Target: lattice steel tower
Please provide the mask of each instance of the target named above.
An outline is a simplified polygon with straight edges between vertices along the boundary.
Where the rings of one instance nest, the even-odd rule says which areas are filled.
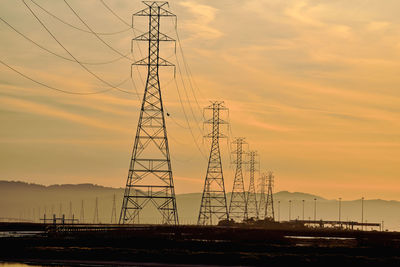
[[[259,189],[260,197],[258,203],[258,214],[260,218],[264,218],[265,216],[266,198],[265,199],[266,191],[267,177],[266,173],[262,173],[260,178],[259,179]]]
[[[176,41],[160,32],[160,23],[161,17],[177,17],[166,9],[168,2],[160,2],[144,1],[146,8],[136,13],[131,17],[140,16],[148,17],[149,31],[133,39],[136,41],[143,41],[148,42],[148,57],[140,60],[131,65],[147,66],[148,71],[147,78],[133,150],[119,222],[122,223],[139,223],[139,212],[148,204],[152,204],[160,213],[162,217],[162,223],[169,224],[179,224],[177,210],[167,134],[159,77],[159,66],[174,66],[173,64],[164,59],[159,56],[160,46],[160,41]]]
[[[265,209],[265,218],[270,220],[273,221],[275,220],[274,210],[273,197],[273,193],[274,177],[273,172],[269,171],[268,174],[267,178],[268,182],[268,187],[266,204]]]
[[[250,150],[249,155],[250,175],[249,188],[247,196],[247,203],[248,217],[258,219],[258,214],[257,201],[255,185],[254,179],[255,180],[256,163],[257,152],[255,151],[251,151]]]
[[[227,110],[223,102],[215,101],[204,110],[212,110],[212,118],[204,122],[212,125],[212,132],[205,136],[212,139],[211,148],[208,165],[202,197],[198,220],[198,225],[213,225],[213,216],[218,220],[229,220],[224,182],[223,173],[219,143],[219,139],[226,136],[220,133],[220,125],[228,123],[220,118],[220,112]]]
[[[234,164],[236,165],[235,175],[232,193],[231,196],[229,208],[229,215],[230,219],[234,219],[237,222],[244,220],[246,220],[248,216],[247,211],[247,204],[245,188],[244,184],[242,167],[243,161],[243,145],[246,144],[245,138],[239,137],[232,142],[236,149],[232,152],[235,156]]]

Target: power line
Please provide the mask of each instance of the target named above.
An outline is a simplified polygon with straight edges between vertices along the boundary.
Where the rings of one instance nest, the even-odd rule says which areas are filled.
[[[117,50],[111,46],[106,42],[98,35],[92,30],[92,29],[78,14],[66,0],[64,0],[65,3],[75,15],[91,32],[93,35],[109,48],[123,57],[127,59],[133,61],[131,60],[135,61],[135,60],[134,56],[133,59],[128,57]],[[136,85],[135,88],[136,92],[137,91],[136,89]],[[132,28],[133,30],[133,27]],[[142,82],[143,84],[143,81]]]
[[[207,159],[207,157],[201,149],[194,135],[193,131],[191,127],[183,104],[182,99],[180,92],[178,88],[178,85],[175,79],[176,88],[178,93],[178,97],[181,104],[185,119],[187,124],[189,128],[189,130],[197,148],[204,158]]]
[[[135,61],[135,59],[130,58],[120,52],[111,46],[106,42],[97,34],[92,29],[77,13],[66,0],[64,0],[65,3],[75,15],[90,31],[93,35],[109,48],[120,55],[127,59],[131,61]]]
[[[92,75],[97,79],[114,89],[130,94],[132,93],[130,92],[129,92],[118,87],[113,85],[101,78],[90,70],[74,57],[72,53],[67,49],[65,47],[54,35],[45,25],[39,18],[31,8],[26,4],[25,0],[22,0],[22,1],[32,14],[38,21],[42,26],[51,36],[73,59],[84,69]]]
[[[192,106],[190,102],[189,96],[187,92],[186,86],[183,78],[182,73],[179,62],[177,59],[177,63],[179,75],[181,79],[183,87],[188,104],[192,115],[195,121],[196,122],[198,122],[198,121],[194,113]],[[197,127],[201,133],[202,131],[197,123],[196,124]]]
[[[107,8],[105,9],[107,9],[117,18],[124,24],[133,29],[133,25],[131,25],[128,23],[123,19],[116,13],[102,0],[99,1]]]
[[[27,36],[18,30],[13,26],[2,18],[0,16],[0,20],[1,20],[9,27],[14,31],[20,35],[24,38],[37,46],[43,50],[46,51],[51,54],[60,58],[68,61],[75,62],[75,60],[65,57],[59,54],[52,51],[41,45],[35,41],[31,39]],[[116,62],[123,58],[124,57],[119,57],[117,58],[109,61],[101,62],[89,62],[79,61],[83,64],[88,65],[103,65]]]
[[[132,29],[133,35],[136,36],[135,30],[135,27],[133,27],[133,21],[131,25],[123,19],[115,12],[102,0],[99,1],[105,6],[105,8],[108,10],[119,20],[124,24],[128,26]],[[141,75],[139,77],[143,86],[144,86],[144,82]],[[143,57],[142,52],[140,46],[138,46],[141,57]],[[139,66],[135,65],[139,73],[140,74],[140,72],[138,67]],[[143,32],[137,29],[136,30],[139,31],[143,33]]]
[[[49,11],[42,6],[37,3],[33,0],[30,1],[34,3],[34,4],[46,13],[62,23],[77,30],[87,33],[92,33],[92,32],[78,27],[70,23],[63,20],[57,16],[53,13]],[[130,26],[129,28],[114,32],[96,32],[96,34],[101,35],[113,35],[129,31],[131,28]]]
[[[191,90],[194,97],[199,110],[202,110],[198,102],[198,100],[194,91],[193,86],[194,84],[199,92],[201,93],[201,92],[198,88],[192,75],[188,65],[185,58],[182,46],[179,35],[179,34],[176,28],[176,33],[179,49],[181,53],[184,67],[185,69],[186,74],[187,74],[190,85]],[[191,83],[193,79],[193,84]],[[178,61],[178,58],[177,59]]]
[[[36,80],[32,78],[17,70],[1,60],[0,59],[0,63],[17,73],[27,79],[40,85],[48,88],[53,90],[68,94],[81,95],[90,95],[103,93],[109,91],[113,89],[114,88],[108,88],[100,91],[94,92],[84,92],[86,93],[74,92],[68,91],[51,86],[48,85],[42,82]],[[126,81],[125,79],[124,83]]]

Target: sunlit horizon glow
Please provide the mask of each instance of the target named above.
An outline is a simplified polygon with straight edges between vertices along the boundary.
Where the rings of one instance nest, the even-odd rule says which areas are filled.
[[[273,170],[276,178],[275,191],[305,192],[331,199],[341,197],[348,200],[361,198],[400,200],[400,35],[400,2],[396,0],[378,1],[259,0],[235,1],[176,0],[170,1],[170,8],[178,17],[178,30],[185,56],[195,82],[192,91],[178,45],[177,56],[182,72],[177,71],[178,92],[174,85],[172,69],[161,70],[161,83],[165,107],[170,116],[166,118],[176,193],[202,192],[210,144],[203,138],[202,109],[212,100],[224,100],[228,108],[232,135],[226,127],[223,132],[231,137],[245,136],[250,148],[259,151],[261,171]],[[113,90],[103,94],[83,96],[62,94],[29,81],[0,64],[0,147],[0,179],[25,181],[48,185],[53,184],[89,183],[124,188],[136,129],[141,97]],[[0,21],[1,42],[0,59],[30,76],[58,88],[76,92],[91,92],[107,88],[74,62],[62,60],[42,50],[20,36]],[[62,43],[81,61],[104,62],[120,57],[91,34],[78,31],[57,21],[30,2],[26,1]],[[70,57],[43,29],[20,1],[5,0],[0,3],[1,17],[30,38],[58,54]],[[99,32],[115,32],[128,28],[97,1],[68,0],[93,29]],[[86,66],[111,84],[118,84],[130,77],[131,60],[121,59],[111,64]],[[63,2],[35,1],[67,22],[81,28],[85,28]],[[124,20],[129,21],[132,13],[142,8],[141,1],[116,0],[107,2]],[[132,30],[113,35],[102,35],[105,41],[124,54],[129,54]],[[227,140],[221,140],[226,190],[231,192],[233,176]],[[134,70],[134,85],[141,96],[144,86],[145,69]],[[205,157],[199,151],[187,126],[178,93],[182,96],[194,136]],[[175,63],[174,47],[163,44],[162,55]],[[176,39],[173,22],[166,20],[162,30]],[[138,60],[146,50],[135,46],[133,57]],[[135,89],[128,79],[121,87],[134,93]],[[137,20],[138,30],[145,30],[145,22]]]

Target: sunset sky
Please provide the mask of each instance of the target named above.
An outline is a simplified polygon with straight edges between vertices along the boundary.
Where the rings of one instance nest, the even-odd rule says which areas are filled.
[[[162,70],[161,81],[164,104],[170,116],[166,118],[176,193],[202,192],[210,144],[203,137],[202,108],[208,105],[210,100],[223,100],[228,108],[231,131],[224,127],[223,132],[231,137],[245,136],[250,148],[259,151],[261,171],[273,170],[276,178],[275,191],[285,190],[312,193],[328,198],[358,199],[362,197],[400,200],[400,15],[400,1],[396,0],[254,0],[170,1],[170,10],[178,16],[178,31],[186,61],[194,78],[189,81],[178,45],[176,58],[173,44],[163,44],[162,56],[177,65],[176,88],[172,68]],[[120,33],[99,35],[113,50],[96,38],[76,16],[64,1],[24,0],[28,5],[69,52],[81,62],[100,63],[121,59],[108,64],[84,66],[108,83],[118,85],[133,94],[128,94],[114,89],[101,94],[85,95],[65,94],[34,83],[0,64],[0,180],[19,180],[44,184],[79,183],[94,183],[107,186],[124,187],[126,180],[144,87],[145,69],[133,69],[134,86],[130,81],[131,63],[145,56],[145,44],[135,45],[133,55],[129,54],[133,35],[146,31],[146,20],[135,19],[135,33],[115,16],[98,0],[66,0],[94,31],[102,33]],[[1,0],[0,5],[0,60],[24,74],[42,83],[70,92],[95,92],[110,88],[79,65],[46,31],[21,0]],[[129,24],[133,13],[145,7],[139,0],[103,0],[107,5]],[[232,190],[233,175],[227,140],[221,140],[227,192]],[[162,30],[173,38],[177,38],[172,19],[164,19]],[[70,60],[61,59],[43,50],[11,29],[9,25],[47,49]],[[64,24],[44,11],[36,3],[79,29]],[[179,95],[192,130],[188,129]],[[117,51],[131,59],[123,58]],[[135,95],[134,85],[140,96]]]

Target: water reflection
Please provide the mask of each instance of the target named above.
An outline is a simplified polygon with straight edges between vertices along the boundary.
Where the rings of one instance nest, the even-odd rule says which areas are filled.
[[[21,263],[1,263],[0,261],[0,267],[42,267],[38,265],[29,265]]]

